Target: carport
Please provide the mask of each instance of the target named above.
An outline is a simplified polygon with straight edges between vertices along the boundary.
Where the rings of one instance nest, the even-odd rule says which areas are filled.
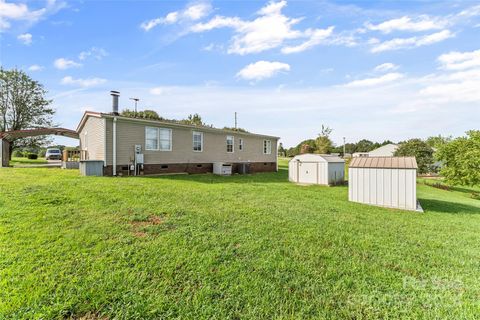
[[[37,129],[19,130],[0,132],[0,167],[9,167],[10,153],[10,143],[14,140],[20,138],[32,137],[37,136],[51,135],[64,136],[70,138],[79,139],[79,134],[74,130],[63,128],[35,128]]]

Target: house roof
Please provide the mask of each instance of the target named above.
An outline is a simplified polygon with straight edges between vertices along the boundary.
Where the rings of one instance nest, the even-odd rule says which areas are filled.
[[[358,158],[353,158],[349,165],[350,168],[372,168],[409,169],[418,169],[415,157],[356,157]]]
[[[280,138],[276,136],[265,135],[261,134],[224,129],[215,128],[207,126],[202,126],[183,124],[169,121],[155,120],[134,118],[122,116],[118,116],[108,113],[100,113],[96,112],[86,111],[79,124],[76,130],[79,132],[83,126],[86,120],[90,116],[107,118],[111,119],[116,118],[119,120],[129,121],[132,122],[147,123],[155,125],[163,125],[169,127],[174,127],[189,128],[204,131],[209,131],[229,133],[239,135],[244,135],[257,136],[269,138],[278,140]]]
[[[290,161],[312,162],[320,162],[339,163],[345,163],[344,159],[343,159],[336,155],[322,154],[301,154],[296,156],[292,159]]]
[[[390,143],[391,144],[387,144],[375,149],[368,152],[369,155],[376,156],[388,156],[393,155],[393,154],[398,148],[398,146],[399,145]]]

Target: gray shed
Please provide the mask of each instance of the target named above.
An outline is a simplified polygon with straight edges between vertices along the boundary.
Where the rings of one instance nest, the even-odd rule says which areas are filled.
[[[359,157],[353,158],[349,166],[349,175],[348,179],[349,189],[349,201],[350,201],[385,207],[409,210],[417,210],[416,185],[416,181],[417,165],[415,157]]]
[[[307,184],[334,185],[343,183],[344,179],[344,160],[335,155],[313,154],[302,154],[294,157],[289,163],[289,181],[298,183]]]

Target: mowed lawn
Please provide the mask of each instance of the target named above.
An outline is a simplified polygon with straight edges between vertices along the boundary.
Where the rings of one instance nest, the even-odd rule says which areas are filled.
[[[286,319],[295,318],[394,319],[398,318],[425,319],[478,319],[480,315],[480,200],[471,198],[469,189],[442,190],[419,184],[418,195],[426,213],[385,209],[347,202],[347,187],[298,186],[287,181],[287,172],[283,162],[280,172],[245,176],[223,177],[204,175],[122,178],[80,177],[78,172],[55,169],[0,169],[0,319],[62,319],[66,318],[135,319],[183,318],[200,319]]]

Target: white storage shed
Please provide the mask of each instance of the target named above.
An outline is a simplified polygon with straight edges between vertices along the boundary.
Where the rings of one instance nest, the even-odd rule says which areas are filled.
[[[349,166],[349,174],[348,178],[349,190],[349,201],[350,201],[385,207],[409,210],[417,210],[416,185],[417,164],[415,157],[360,157],[353,158]]]
[[[289,181],[298,183],[307,184],[334,185],[343,183],[344,179],[344,160],[337,156],[332,155],[314,154],[302,154],[294,157],[289,163]]]

